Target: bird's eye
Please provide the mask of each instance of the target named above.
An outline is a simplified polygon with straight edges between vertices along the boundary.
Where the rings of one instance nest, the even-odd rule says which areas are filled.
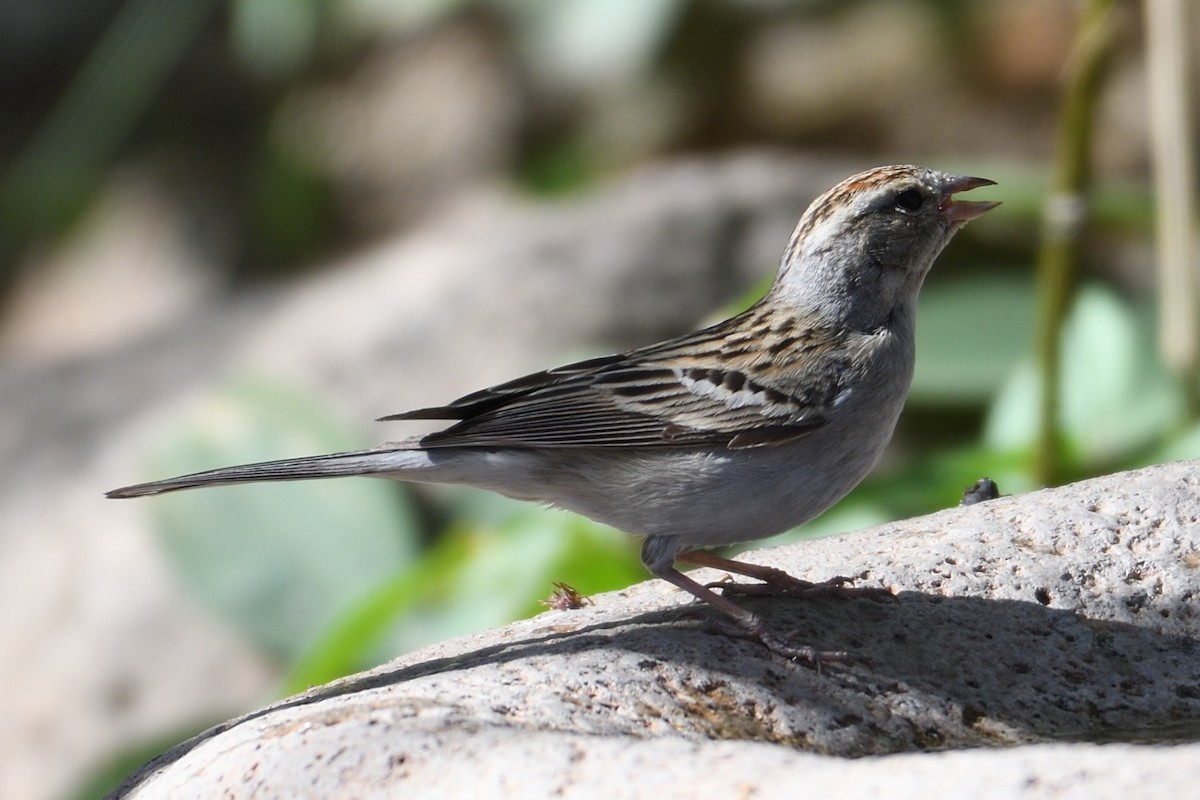
[[[899,210],[910,212],[914,212],[920,209],[924,201],[923,195],[915,189],[906,189],[897,193],[894,199],[895,207]]]

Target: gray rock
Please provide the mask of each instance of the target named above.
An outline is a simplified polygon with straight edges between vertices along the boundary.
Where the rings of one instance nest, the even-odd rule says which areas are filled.
[[[1180,462],[946,511],[849,535],[756,552],[750,557],[813,581],[841,574],[894,593],[894,600],[746,598],[776,626],[820,647],[851,649],[861,660],[816,672],[779,659],[754,643],[704,632],[702,610],[660,581],[599,597],[593,607],[548,613],[510,626],[441,644],[226,723],[165,753],[129,780],[122,797],[353,797],[540,796],[701,797],[757,796],[800,781],[808,793],[926,798],[933,784],[955,796],[1112,798],[1191,795],[1200,745],[1160,746],[1200,739],[1200,473],[1197,462]]]

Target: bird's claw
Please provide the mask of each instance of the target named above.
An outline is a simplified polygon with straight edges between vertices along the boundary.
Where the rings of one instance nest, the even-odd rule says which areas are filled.
[[[783,596],[799,598],[812,598],[817,597],[847,599],[863,598],[877,600],[895,601],[895,595],[888,589],[881,587],[860,587],[848,586],[855,579],[845,576],[838,576],[818,583],[797,579],[782,571],[778,571],[762,582],[752,583],[729,581],[723,581],[706,584],[707,588],[720,590],[724,596]]]

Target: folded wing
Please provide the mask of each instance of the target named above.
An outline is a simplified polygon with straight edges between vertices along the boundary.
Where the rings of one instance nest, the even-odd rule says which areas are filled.
[[[689,336],[628,353],[587,360],[530,375],[464,396],[445,406],[400,413],[383,419],[456,419],[458,423],[421,439],[424,447],[497,447],[536,448],[697,446],[735,449],[775,445],[794,439],[824,424],[841,388],[828,377],[841,374],[839,350],[832,341],[813,343],[819,332],[807,330],[796,346],[804,350],[803,369],[783,367],[779,349],[773,352],[747,347],[744,335],[746,320],[733,319]]]

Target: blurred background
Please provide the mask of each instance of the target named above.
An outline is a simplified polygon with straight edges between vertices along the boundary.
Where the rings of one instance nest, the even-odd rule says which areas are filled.
[[[855,170],[904,161],[993,178],[1000,185],[976,194],[1004,204],[963,231],[939,261],[921,298],[917,377],[897,438],[876,473],[838,507],[793,537],[834,533],[957,504],[964,489],[986,474],[1007,494],[1200,452],[1194,130],[1199,13],[1183,0],[263,0],[0,0],[0,404],[0,707],[0,797],[94,797],[150,756],[224,718],[440,639],[539,612],[559,580],[588,595],[644,579],[634,540],[585,520],[471,491],[414,490],[366,480],[216,490],[134,503],[104,501],[102,491],[126,483],[243,461],[359,447],[413,432],[372,418],[450,398],[519,373],[680,333],[744,307],[766,288],[794,221],[812,197]]]

